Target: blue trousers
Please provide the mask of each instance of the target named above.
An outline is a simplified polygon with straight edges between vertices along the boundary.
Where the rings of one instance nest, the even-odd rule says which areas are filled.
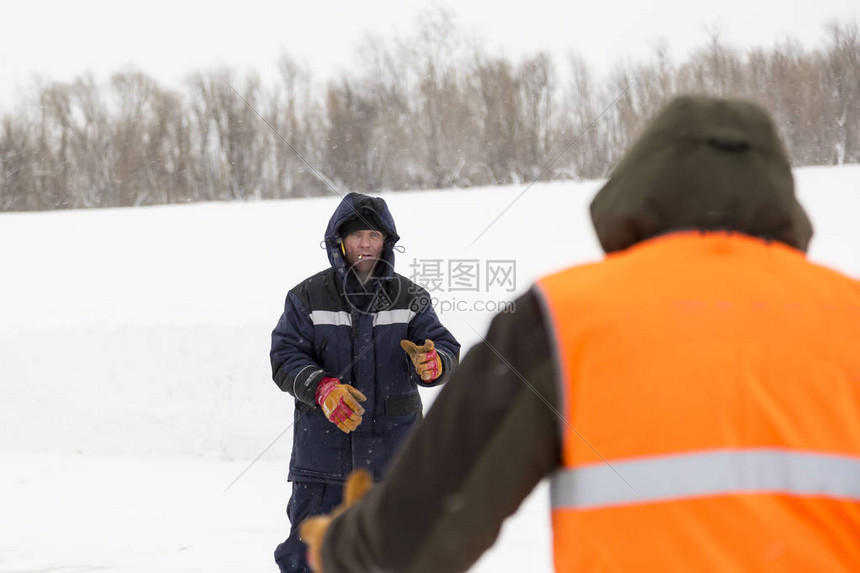
[[[311,573],[306,561],[306,546],[299,537],[298,527],[305,518],[315,515],[330,513],[342,500],[343,486],[313,482],[298,481],[293,483],[292,494],[287,506],[287,513],[290,523],[290,533],[287,539],[276,548],[274,555],[281,573]]]

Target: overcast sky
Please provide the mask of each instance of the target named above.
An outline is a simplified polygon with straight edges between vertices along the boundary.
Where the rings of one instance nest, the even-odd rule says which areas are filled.
[[[432,3],[413,0],[305,1],[249,0],[229,3],[195,0],[151,0],[144,2],[93,0],[2,0],[0,38],[0,107],[9,108],[36,73],[47,78],[66,80],[91,70],[99,80],[129,64],[174,87],[190,72],[225,65],[241,69],[256,69],[264,78],[273,76],[278,54],[287,53],[308,64],[318,79],[349,68],[361,38],[370,31],[387,37],[402,36],[415,29],[415,19]],[[527,0],[463,0],[437,3],[451,10],[463,30],[479,39],[488,52],[514,56],[546,50],[559,57],[571,51],[577,52],[597,70],[606,69],[624,57],[635,58],[651,53],[659,42],[664,41],[676,61],[691,49],[704,44],[711,30],[718,30],[727,43],[741,47],[770,46],[791,36],[809,48],[824,42],[827,22],[860,20],[857,0],[825,0],[783,1],[725,0],[701,3],[688,0],[619,1]]]

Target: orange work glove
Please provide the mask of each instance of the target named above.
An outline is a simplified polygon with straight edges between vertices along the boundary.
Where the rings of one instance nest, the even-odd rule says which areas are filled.
[[[308,518],[300,524],[300,537],[308,547],[307,554],[307,561],[311,569],[317,573],[322,573],[320,553],[322,543],[332,520],[343,512],[367,493],[372,488],[372,478],[369,472],[363,468],[353,472],[349,475],[344,487],[344,501],[328,515],[317,516]]]
[[[423,381],[428,382],[437,379],[442,373],[442,364],[441,359],[436,351],[432,340],[427,339],[423,345],[419,346],[408,340],[400,340],[401,347],[409,354],[418,375]]]
[[[349,433],[357,428],[362,421],[362,416],[365,410],[359,403],[365,401],[366,397],[357,389],[352,386],[341,383],[339,379],[331,377],[324,377],[318,385],[315,394],[316,401],[322,409],[325,416],[341,430],[345,433]]]

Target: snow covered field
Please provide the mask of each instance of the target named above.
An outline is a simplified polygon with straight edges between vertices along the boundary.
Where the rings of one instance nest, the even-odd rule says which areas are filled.
[[[318,243],[339,197],[290,201],[0,215],[0,563],[0,573],[105,571],[111,573],[276,571],[271,552],[286,534],[287,464],[291,440],[291,400],[271,383],[268,361],[269,334],[280,313],[287,289],[329,263]],[[526,187],[386,194],[406,251],[398,255],[397,271],[422,278],[436,263],[443,272],[437,312],[467,349],[485,330],[492,313],[482,310],[512,299],[542,273],[601,257],[586,209],[600,182],[535,184],[475,244],[469,245]],[[796,170],[799,194],[817,229],[809,258],[860,278],[860,166]],[[551,571],[546,486],[540,487],[506,525],[499,542],[473,569],[484,572]],[[481,269],[477,292],[451,289],[448,264],[474,260]],[[516,281],[489,285],[486,268],[493,261],[515,262]],[[427,404],[436,394],[425,392]]]

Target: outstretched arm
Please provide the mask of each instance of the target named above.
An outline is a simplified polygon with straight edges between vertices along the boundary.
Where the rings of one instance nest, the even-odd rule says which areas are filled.
[[[446,383],[459,365],[460,344],[449,330],[443,326],[433,308],[428,304],[418,312],[409,324],[408,339],[417,346],[425,345],[427,341],[433,341],[433,348],[438,356],[440,363],[440,375],[429,380],[421,379],[419,374],[419,383],[423,386],[436,386]],[[430,300],[429,294],[425,299]]]
[[[373,489],[364,500],[333,521],[322,543],[322,570],[326,573],[354,573],[378,570],[441,573],[466,570],[495,541],[504,519],[513,513],[538,482],[560,464],[559,421],[547,403],[556,405],[555,373],[546,329],[536,297],[530,292],[516,301],[516,312],[496,317],[484,342],[475,345],[441,393],[424,420],[402,448],[383,483]]]

